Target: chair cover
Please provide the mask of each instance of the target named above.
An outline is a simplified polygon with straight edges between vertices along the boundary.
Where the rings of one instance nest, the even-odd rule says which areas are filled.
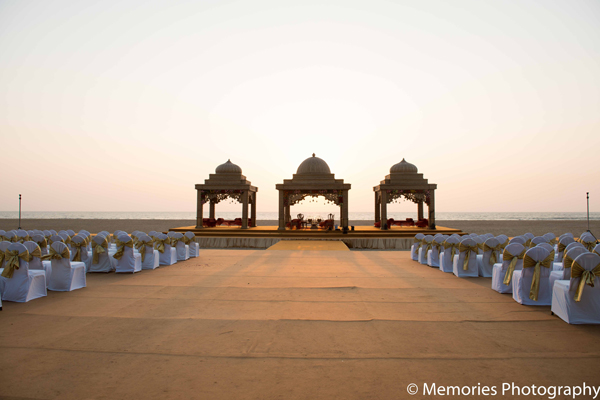
[[[542,236],[546,239],[548,243],[552,245],[556,244],[557,240],[556,237],[557,236],[553,233],[550,232],[543,235]]]
[[[477,237],[480,235],[476,233],[472,233],[468,235],[466,235],[472,238]]]
[[[18,243],[11,243],[4,252],[4,266],[0,278],[0,286],[1,298],[3,301],[26,302],[47,295],[46,288],[45,274],[43,270],[29,270],[28,259],[29,253],[25,245]]]
[[[439,263],[441,272],[452,273],[453,271],[453,259],[455,254],[458,254],[458,249],[460,241],[458,237],[451,236],[442,243],[442,251],[440,252]]]
[[[17,242],[17,237],[16,233],[11,231],[7,231],[4,235],[5,240],[12,243]]]
[[[412,246],[411,247],[411,257],[414,261],[418,261],[418,251],[420,248],[422,244],[422,239],[423,239],[425,235],[421,233],[418,233],[414,238],[414,242]]]
[[[522,244],[525,245],[527,241],[527,239],[521,236],[516,236],[518,237],[513,237],[513,238],[509,240],[509,244],[516,243]]]
[[[5,258],[5,252],[8,248],[10,246],[11,242],[5,240],[5,241],[0,242],[0,268],[4,268]]]
[[[483,244],[483,254],[477,255],[478,275],[484,277],[492,277],[492,272],[494,264],[500,260],[500,254],[502,250],[500,242],[495,238],[492,237],[486,240]]]
[[[476,242],[471,238],[465,238],[460,243],[458,248],[459,252],[458,254],[454,256],[453,263],[453,272],[456,277],[478,277],[477,253],[479,248]]]
[[[589,252],[582,246],[576,246],[566,252],[561,263],[561,269],[551,271],[549,279],[549,287],[552,292],[554,285],[556,281],[561,280],[569,280],[571,275],[571,267],[574,260],[580,255]]]
[[[564,256],[564,252],[567,246],[570,244],[575,242],[573,238],[568,236],[563,235],[559,240],[557,245],[555,257],[555,261],[561,261]]]
[[[600,324],[600,256],[594,253],[585,253],[578,256],[573,262],[570,280],[564,280],[556,281],[553,291],[551,311],[569,324]]]
[[[55,242],[50,246],[49,255],[52,267],[52,273],[48,289],[55,291],[70,291],[82,288],[86,286],[86,279],[85,264],[82,262],[70,262],[70,255],[67,245],[61,242]]]
[[[0,242],[5,240],[5,236],[4,236],[6,232],[5,231],[0,229]]]
[[[142,264],[142,269],[154,269],[159,267],[159,254],[158,250],[154,249],[154,240],[149,236],[145,234],[140,235],[138,243],[137,248],[141,256]]]
[[[88,247],[86,238],[82,234],[78,234],[72,238],[71,244],[73,249],[72,261],[76,261],[83,262],[86,267],[86,271],[89,270],[90,265],[92,260],[90,255],[88,251]]]
[[[568,236],[574,239],[574,235],[572,233],[568,232],[563,234],[558,238],[560,238]]]
[[[511,283],[514,270],[522,270],[524,257],[526,248],[523,244],[517,243],[511,243],[506,246],[503,253],[503,262],[494,264],[492,274],[492,289],[500,293],[512,293],[512,285]]]
[[[446,239],[446,235],[436,235],[432,241],[431,250],[428,251],[427,256],[427,264],[431,267],[439,267],[439,260],[440,252],[442,249],[442,244]]]
[[[582,234],[581,238],[580,239],[580,243],[584,245],[588,251],[592,252],[598,243],[596,239],[593,235],[589,234],[588,235]]]
[[[48,246],[47,241],[44,235],[42,234],[35,234],[31,237],[31,241],[35,242],[40,248],[40,249],[42,256],[48,254]]]
[[[427,263],[427,255],[428,251],[432,249],[433,236],[431,235],[425,235],[423,239],[422,240],[422,244],[418,251],[418,263],[426,265]]]
[[[106,237],[101,234],[97,234],[92,240],[92,260],[89,267],[89,272],[103,272],[107,273],[115,270],[116,260],[109,255],[108,245],[108,241]]]
[[[544,243],[548,243],[548,241],[543,237],[541,236],[537,236],[530,240],[530,247],[533,247],[538,245],[539,244]]]
[[[116,243],[117,245],[117,252],[113,256],[117,261],[115,273],[134,273],[142,270],[142,265],[141,254],[133,252],[134,246],[133,239],[128,235],[122,234],[118,236]]]
[[[189,246],[185,244],[184,238],[183,234],[179,232],[175,232],[171,237],[171,242],[172,246],[176,248],[177,256],[177,261],[183,261],[189,259]]]
[[[600,255],[600,244],[598,244],[593,250],[592,252]]]
[[[551,270],[553,257],[549,251],[542,247],[533,247],[526,251],[523,263],[523,269],[514,271],[512,281],[513,299],[520,304],[527,305],[550,305],[552,295],[549,286],[549,278]]]
[[[187,231],[184,235],[184,239],[185,243],[189,246],[189,256],[192,257],[199,257],[199,243],[195,241],[195,235],[192,231]]]
[[[22,243],[31,239],[27,231],[20,229],[22,230],[17,230],[16,234],[17,238],[16,237],[17,242]]]
[[[477,254],[483,254],[483,244],[485,240],[484,236],[480,235],[478,236],[474,236],[471,238],[475,241],[478,248],[477,250]]]
[[[585,248],[586,247],[582,244],[578,242],[572,242],[565,248],[565,252],[567,252],[573,248],[577,247],[581,247]]]
[[[42,253],[40,248],[36,242],[32,241],[27,241],[23,243],[29,252],[29,256],[28,260],[29,264],[29,270],[40,270],[44,271],[46,284],[48,286],[50,279],[52,271],[51,264],[50,262],[42,262]]]
[[[176,249],[171,246],[170,238],[169,238],[164,234],[159,234],[155,240],[155,249],[159,251],[159,265],[171,265],[177,263],[177,258]]]

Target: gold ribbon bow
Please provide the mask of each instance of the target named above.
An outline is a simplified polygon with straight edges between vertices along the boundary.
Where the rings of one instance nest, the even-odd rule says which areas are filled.
[[[460,242],[459,247],[459,251],[461,252],[465,252],[465,256],[463,262],[463,270],[468,270],[468,266],[471,252],[478,253],[478,248],[479,248],[478,244],[472,245],[466,245]]]
[[[0,267],[4,261],[5,257],[5,255],[4,251],[1,251],[0,249]]]
[[[114,256],[113,257],[119,261],[122,257],[124,253],[125,247],[133,248],[133,241],[123,242],[118,239],[117,238],[116,243],[118,249]]]
[[[502,249],[501,244],[492,247],[484,243],[483,250],[486,251],[491,251],[490,257],[489,261],[492,266],[496,263],[497,259],[497,255]]]
[[[158,238],[154,240],[155,245],[155,249],[159,251],[160,253],[164,253],[166,244],[170,244],[170,238],[167,238],[163,240]]]
[[[147,241],[139,240],[136,246],[136,247],[139,251],[141,255],[141,256],[142,264],[145,260],[146,246],[153,247],[154,242],[153,240]]]
[[[38,242],[36,242],[40,248],[46,248],[47,246],[47,242],[45,238],[43,239]]]
[[[503,283],[508,286],[511,282],[512,276],[516,266],[518,260],[523,259],[527,248],[524,248],[522,252],[518,255],[514,255],[509,252],[505,250],[503,254],[503,261],[510,261],[509,265],[506,271]]]
[[[564,244],[559,242],[558,244],[558,248],[557,249],[559,253],[563,253],[565,250],[567,246],[567,245]]]
[[[504,249],[509,243],[510,242],[508,238],[507,238],[504,243],[500,244],[501,248],[502,248],[503,251]]]
[[[532,246],[531,245],[532,239],[527,238],[525,243],[524,246],[528,248]]]
[[[549,244],[553,245],[554,246],[556,244],[557,240],[556,238],[553,238],[549,240]]]
[[[184,235],[183,240],[186,245],[191,245],[191,243],[195,242],[194,238],[190,238],[186,236],[185,237]]]
[[[107,240],[108,239],[104,238],[101,244],[95,244],[95,248],[93,248],[93,257],[92,264],[98,264],[99,262],[99,255],[103,253],[107,252],[108,244]]]
[[[545,259],[541,261],[537,261],[533,260],[529,255],[525,255],[523,263],[523,268],[534,268],[534,270],[531,287],[530,289],[529,298],[534,301],[538,300],[539,289],[541,274],[541,267],[544,267],[550,269],[553,258],[552,254],[549,254]]]
[[[172,247],[176,247],[178,242],[181,241],[183,241],[183,239],[179,239],[174,237],[172,237],[171,236],[170,241]]]
[[[29,254],[27,258],[27,261],[30,262],[32,261],[34,257],[40,258],[40,259],[42,258],[41,249],[38,247],[33,250],[34,251],[29,252]]]
[[[453,260],[457,247],[458,249],[459,243],[449,243],[445,242],[441,244],[443,246],[445,250],[450,249],[451,249],[451,254],[450,259]]]
[[[431,245],[432,250],[435,249],[439,253],[441,245],[439,245],[441,244],[435,241],[433,241]]]
[[[571,272],[571,278],[581,278],[575,294],[574,299],[577,303],[581,300],[583,289],[586,284],[594,288],[594,277],[596,276],[600,277],[600,264],[590,271],[585,269],[576,262],[573,262]]]
[[[49,254],[43,256],[42,259],[45,260],[49,260],[54,259],[59,260],[63,258],[65,258],[69,259],[70,257],[70,253],[68,247],[64,247],[66,248],[60,253],[59,253],[51,246],[49,249]]]
[[[83,247],[87,247],[87,244],[83,241],[79,243],[73,242],[72,240],[71,245],[71,246],[75,248],[75,254],[73,260],[74,261],[82,261],[81,258],[81,248]]]
[[[19,257],[25,261],[29,258],[29,253],[26,249],[24,252],[20,253],[16,250],[6,250],[4,253],[5,261],[5,265],[4,270],[1,275],[2,276],[8,278],[12,278],[15,269],[19,269]]]
[[[596,243],[595,241],[591,241],[587,242],[585,241],[580,242],[585,246],[588,251],[593,252],[594,249],[596,245]]]
[[[23,237],[18,236],[14,237],[17,239],[14,241],[22,244],[26,241],[29,241],[30,239],[30,237],[28,235]]]

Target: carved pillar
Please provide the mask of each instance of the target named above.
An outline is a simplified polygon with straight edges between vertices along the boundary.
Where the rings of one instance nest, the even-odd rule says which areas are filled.
[[[379,192],[375,191],[375,222],[377,222],[381,220],[380,215],[380,209],[379,196]]]
[[[284,199],[284,195],[283,190],[279,190],[279,210],[278,214],[279,220],[279,225],[278,230],[285,230],[285,220]]]
[[[431,190],[430,193],[430,202],[428,206],[429,218],[428,217],[429,227],[430,229],[434,229],[436,228],[435,219],[435,200],[434,196],[435,190]]]
[[[215,202],[211,200],[210,202],[209,209],[209,218],[215,219],[215,210],[216,204]]]
[[[257,192],[253,192],[252,194],[251,211],[251,227],[256,227],[256,202]]]
[[[380,212],[381,224],[380,229],[383,230],[385,229],[385,224],[387,224],[387,204],[388,200],[387,191],[385,190],[381,190],[381,195],[380,199],[381,203],[381,214]]]
[[[348,227],[349,223],[349,215],[348,194],[348,190],[344,190],[343,193],[342,215],[342,220],[341,225],[344,227]]]
[[[423,218],[424,212],[423,201],[419,201],[418,204],[418,219],[422,219]]]
[[[196,228],[198,229],[202,229],[203,227],[203,212],[202,195],[202,191],[197,189],[197,209]]]
[[[242,194],[242,224],[241,229],[248,229],[248,214],[249,196],[249,192],[248,190],[244,190]]]

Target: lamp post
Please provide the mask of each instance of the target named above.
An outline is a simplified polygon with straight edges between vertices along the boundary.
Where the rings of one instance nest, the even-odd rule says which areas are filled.
[[[587,204],[587,216],[588,232],[590,232],[589,214],[589,192],[586,192]]]
[[[19,194],[19,220],[18,229],[21,229],[21,194]]]

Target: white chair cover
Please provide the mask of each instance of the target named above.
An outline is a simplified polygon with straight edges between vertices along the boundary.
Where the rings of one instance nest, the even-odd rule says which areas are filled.
[[[539,244],[544,243],[548,243],[548,241],[542,236],[537,236],[532,239],[530,243],[530,247],[533,247],[538,245]]]
[[[51,264],[49,261],[43,263],[41,257],[35,255],[42,255],[42,252],[38,244],[33,241],[27,241],[23,243],[27,249],[29,253],[29,270],[40,270],[44,271],[46,284],[48,286],[50,279],[52,271]]]
[[[431,250],[428,251],[427,256],[427,264],[431,267],[439,267],[439,260],[440,252],[442,249],[442,244],[446,239],[446,235],[436,235],[432,241]]]
[[[556,235],[553,233],[549,232],[543,235],[542,235],[547,241],[549,243],[552,245],[556,242]]]
[[[13,243],[17,241],[17,236],[15,232],[11,231],[6,231],[8,232],[5,232],[4,236],[6,240],[7,241]]]
[[[523,269],[514,271],[512,281],[513,299],[520,304],[527,305],[551,305],[551,294],[549,286],[549,278],[553,260],[549,258],[551,255],[549,251],[542,247],[534,247],[527,250],[523,263]],[[532,285],[537,268],[539,271],[539,289],[537,295],[537,301],[533,298],[535,294]],[[529,258],[535,262],[543,262],[548,265],[541,265],[538,267],[527,267],[527,259]]]
[[[177,261],[183,261],[189,259],[189,246],[185,244],[184,238],[183,234],[179,232],[175,232],[171,237],[172,241],[175,245],[176,250],[177,254]]]
[[[433,236],[431,235],[425,235],[422,241],[422,244],[418,251],[418,260],[417,260],[420,264],[427,265],[427,255],[428,251],[432,249]]]
[[[471,238],[464,238],[459,245],[459,253],[454,256],[453,265],[453,272],[456,277],[478,277],[478,270],[477,257],[478,247],[476,241]],[[464,267],[466,261],[466,270]]]
[[[20,243],[24,243],[24,242],[29,240],[30,238],[28,232],[24,230],[20,229],[21,230],[17,230],[16,234],[17,238],[17,241]]]
[[[521,236],[516,236],[518,237],[512,237],[514,238],[510,239],[509,244],[516,243],[522,244],[525,245],[527,241],[527,239]]]
[[[412,260],[417,261],[418,261],[418,251],[420,248],[422,243],[422,239],[423,239],[425,235],[423,233],[419,233],[415,235],[413,244],[411,247],[411,256]]]
[[[580,247],[584,248],[586,247],[582,244],[578,242],[572,242],[565,248],[565,252],[567,252],[573,248],[578,247]]]
[[[0,276],[0,289],[2,301],[26,302],[47,295],[46,288],[45,274],[43,270],[29,270],[29,262],[18,256],[18,260],[19,268],[13,270],[12,277]],[[27,258],[29,255],[27,249],[22,243],[12,243],[4,250],[11,252],[16,251],[20,254],[25,253]],[[2,268],[2,275],[5,275],[6,261],[4,264],[5,268]]]
[[[199,243],[195,241],[195,235],[192,231],[187,231],[184,236],[188,239],[189,243],[188,242],[189,250],[189,256],[192,257],[199,257]]]
[[[31,241],[35,242],[40,248],[41,250],[41,254],[44,255],[48,254],[48,246],[47,241],[44,235],[42,234],[35,234],[31,237]]]
[[[84,263],[86,267],[86,271],[88,271],[91,263],[91,256],[88,251],[87,240],[83,235],[79,234],[72,237],[72,249],[73,249],[71,257],[71,261],[79,261]],[[81,245],[80,249],[79,260],[75,260],[77,249],[77,245]]]
[[[442,272],[451,273],[453,272],[453,255],[458,254],[458,245],[460,242],[459,237],[451,236],[443,242],[442,246],[442,250],[440,253],[440,258],[439,267]]]
[[[483,254],[477,255],[478,275],[484,277],[492,277],[492,272],[494,264],[500,260],[501,249],[500,242],[495,238],[493,237],[486,240],[483,245]]]
[[[577,246],[572,248],[566,252],[561,263],[561,269],[551,271],[549,279],[549,287],[552,292],[554,285],[557,280],[569,280],[571,275],[571,267],[574,260],[580,255],[589,252],[582,246]]]
[[[569,324],[600,324],[600,255],[590,252],[579,255],[574,261],[570,280],[560,280],[556,282],[553,288],[551,311]],[[587,283],[583,274],[587,275]],[[578,289],[580,292],[580,298],[578,298]]]
[[[511,243],[506,246],[504,250],[503,262],[494,264],[492,274],[492,289],[500,293],[512,293],[512,271],[517,270],[522,270],[523,264],[523,258],[519,258],[525,249],[524,245],[519,243]],[[513,269],[510,268],[511,262],[513,263]],[[505,285],[504,281],[508,281]]]
[[[563,235],[559,240],[556,249],[555,257],[555,261],[562,261],[563,256],[567,246],[570,244],[575,242],[573,238],[568,236]]]
[[[476,243],[478,247],[478,251],[477,254],[483,254],[483,244],[485,240],[485,237],[481,235],[477,236],[475,236],[471,237]]]
[[[159,265],[172,265],[177,262],[177,258],[176,249],[172,247],[170,243],[170,239],[164,234],[159,234],[155,242],[155,247],[159,252]],[[161,253],[161,249],[163,250]]]
[[[92,240],[92,259],[88,271],[91,272],[102,272],[107,273],[115,270],[116,260],[109,255],[108,242],[107,238],[101,234],[97,234]]]
[[[141,256],[143,253],[142,260],[142,269],[155,269],[159,267],[159,254],[158,250],[154,249],[153,244],[153,240],[149,235],[144,234],[139,237],[138,246],[137,246]]]
[[[51,245],[50,253],[52,253],[52,248],[57,254],[56,258],[51,256],[52,273],[48,289],[55,291],[70,291],[86,287],[86,277],[85,264],[82,262],[70,262],[70,253],[65,257],[61,256],[68,247],[63,242],[56,242]]]
[[[142,270],[142,266],[141,255],[138,253],[134,253],[133,248],[133,239],[128,235],[122,234],[118,236],[117,249],[117,254],[123,254],[117,260],[115,273],[134,273]]]
[[[1,242],[0,243],[0,252],[4,253],[7,250],[11,243],[10,241],[3,241]],[[1,266],[0,264],[0,268],[4,268],[5,260],[3,260]]]

